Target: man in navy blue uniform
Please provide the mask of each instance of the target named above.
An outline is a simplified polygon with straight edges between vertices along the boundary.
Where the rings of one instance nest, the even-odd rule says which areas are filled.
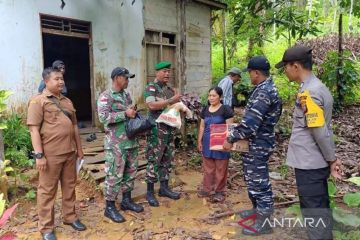
[[[242,154],[244,176],[248,190],[248,194],[254,208],[240,212],[242,219],[256,213],[256,218],[255,223],[251,226],[252,230],[243,228],[242,232],[246,235],[256,235],[272,233],[272,229],[268,224],[264,224],[273,212],[273,207],[274,203],[271,185],[269,178],[268,165],[268,160],[275,146],[275,136],[274,127],[279,120],[282,110],[282,102],[279,96],[278,91],[270,75],[270,65],[268,60],[262,56],[257,56],[250,59],[248,66],[244,71],[248,71],[252,83],[255,87],[252,92],[246,106],[244,115],[240,124],[234,128],[227,139],[224,144],[224,149],[229,150],[232,148],[232,144],[242,139],[249,140],[249,152]]]

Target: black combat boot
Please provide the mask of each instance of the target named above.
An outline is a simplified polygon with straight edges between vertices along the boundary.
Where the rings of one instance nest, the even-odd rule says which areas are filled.
[[[180,193],[174,192],[170,190],[168,184],[168,180],[164,180],[166,181],[161,181],[160,184],[159,196],[166,197],[176,200],[180,199]]]
[[[244,235],[257,236],[264,234],[269,234],[273,232],[273,230],[270,224],[270,214],[266,214],[256,213],[256,219],[254,224],[250,226],[252,228],[250,229],[245,229],[247,228],[242,229],[242,232]]]
[[[104,216],[107,217],[113,221],[117,223],[125,222],[126,221],[125,219],[119,212],[116,208],[115,203],[114,201],[106,201],[106,205],[105,209]]]
[[[124,194],[122,200],[121,205],[120,205],[122,210],[130,210],[139,213],[144,211],[144,209],[141,205],[134,202],[133,201],[131,198],[131,191],[130,191],[122,193]]]
[[[147,183],[147,188],[146,199],[148,202],[150,206],[157,207],[159,206],[159,203],[155,197],[154,192],[154,183]]]
[[[246,218],[256,213],[256,201],[252,201],[253,208],[251,209],[244,210],[239,212],[240,217],[242,218]]]

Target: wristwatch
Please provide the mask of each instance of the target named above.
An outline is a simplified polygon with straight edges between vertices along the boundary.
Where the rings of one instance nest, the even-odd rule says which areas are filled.
[[[39,152],[34,154],[35,159],[40,159],[44,157],[44,153]]]

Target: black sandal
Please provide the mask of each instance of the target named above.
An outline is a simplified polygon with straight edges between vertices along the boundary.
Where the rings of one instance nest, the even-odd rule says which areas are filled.
[[[212,197],[212,201],[216,203],[220,203],[224,201],[225,199],[225,193],[219,192],[218,192]]]

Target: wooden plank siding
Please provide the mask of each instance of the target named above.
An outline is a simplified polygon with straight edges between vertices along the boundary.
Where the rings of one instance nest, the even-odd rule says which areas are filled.
[[[176,82],[174,85],[187,92],[202,94],[208,90],[211,85],[211,30],[210,22],[212,7],[213,7],[197,1],[167,0],[144,0],[144,12],[145,30],[150,30],[173,33],[176,34],[176,60],[174,61],[176,73]],[[145,60],[148,62],[146,68],[152,67],[153,64],[149,64],[149,60]],[[156,55],[155,51],[153,54],[147,52],[147,55]],[[185,34],[180,34],[182,29]]]
[[[210,26],[211,10],[208,6],[194,2],[189,2],[186,6],[186,30],[187,34],[186,41],[186,74],[187,78],[186,87],[185,86],[187,92],[194,92],[200,94],[202,94],[208,90],[211,84],[211,42],[210,44],[211,33]]]
[[[145,29],[150,29],[158,31],[178,32],[177,24],[176,9],[176,0],[144,0],[144,13]]]

